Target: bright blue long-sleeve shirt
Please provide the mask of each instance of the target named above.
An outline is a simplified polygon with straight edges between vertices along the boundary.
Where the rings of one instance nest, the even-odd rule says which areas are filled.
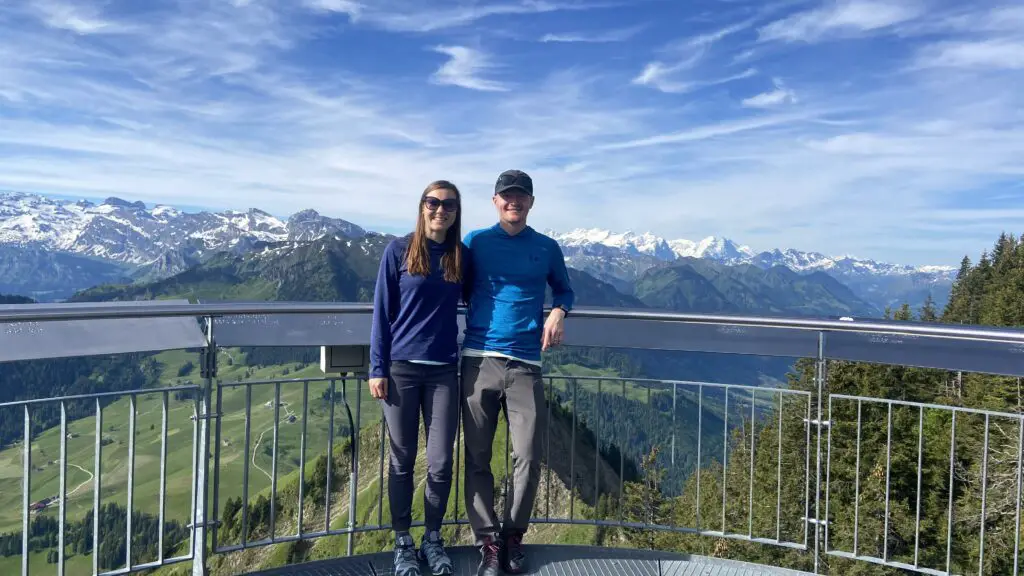
[[[469,233],[464,241],[469,253],[465,287],[468,306],[463,347],[467,350],[494,353],[530,361],[539,361],[541,357],[542,332],[544,323],[543,309],[547,286],[552,288],[553,305],[571,310],[574,297],[561,248],[555,240],[528,226],[516,235],[509,235],[498,223],[491,227]]]
[[[376,282],[371,333],[369,378],[389,377],[391,361],[402,360],[453,363],[458,360],[458,305],[462,292],[462,283],[447,282],[444,278],[441,262],[445,247],[428,239],[430,262],[429,276],[411,275],[407,268],[405,259],[409,236],[391,241],[386,248],[382,257]]]

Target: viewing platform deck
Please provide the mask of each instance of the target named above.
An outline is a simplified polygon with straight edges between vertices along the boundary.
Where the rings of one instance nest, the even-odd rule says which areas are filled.
[[[803,576],[809,573],[740,562],[696,556],[628,549],[575,546],[527,545],[531,566],[528,574],[539,576]],[[368,555],[313,562],[253,573],[248,576],[392,576],[390,552]],[[474,547],[460,546],[449,549],[456,569],[453,576],[475,576],[479,557],[478,551]]]
[[[566,326],[564,347],[727,356],[726,369],[742,355],[781,360],[792,379],[740,375],[732,381],[633,377],[609,368],[566,373],[567,361],[546,368],[541,477],[526,543],[532,574],[559,576],[714,576],[848,574],[854,566],[888,574],[1022,574],[1022,502],[1024,491],[1024,410],[1017,400],[970,407],[965,389],[1003,387],[1006,398],[1020,398],[1024,373],[1024,330],[914,322],[729,316],[578,308]],[[0,455],[1,543],[0,573],[114,576],[176,567],[175,575],[330,576],[391,576],[390,515],[386,493],[389,445],[380,405],[364,389],[372,306],[352,303],[209,303],[161,302],[0,306],[0,362],[138,354],[127,371],[159,374],[142,384],[82,394],[68,381],[56,397],[24,397],[0,403],[5,443]],[[460,433],[455,440],[454,482],[444,524],[466,526],[463,468],[465,446]],[[506,429],[499,428],[492,450],[496,500],[505,497],[513,452]],[[475,574],[479,555],[465,529],[448,542],[460,576]],[[773,563],[803,571],[690,554],[687,550]],[[632,548],[573,545],[629,542]],[[646,550],[649,536],[668,552]],[[894,375],[893,367],[921,368]],[[904,379],[919,386],[908,395]]]

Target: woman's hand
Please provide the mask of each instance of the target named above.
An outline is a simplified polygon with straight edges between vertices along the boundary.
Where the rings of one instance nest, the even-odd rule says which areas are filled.
[[[371,378],[369,381],[369,388],[372,396],[377,399],[386,399],[387,394],[388,380],[387,378]]]

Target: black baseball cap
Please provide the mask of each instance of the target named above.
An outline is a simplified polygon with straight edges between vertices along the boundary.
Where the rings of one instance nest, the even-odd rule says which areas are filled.
[[[512,189],[518,189],[533,197],[533,185],[531,177],[523,171],[512,169],[514,170],[507,170],[501,173],[496,181],[494,193],[496,195],[504,191]]]

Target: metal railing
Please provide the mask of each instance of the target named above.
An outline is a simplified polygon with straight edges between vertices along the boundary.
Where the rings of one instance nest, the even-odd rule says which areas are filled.
[[[577,310],[573,317],[605,321],[643,321],[658,325],[749,328],[808,333],[816,342],[813,390],[802,390],[707,382],[545,374],[548,428],[544,432],[544,487],[534,506],[534,523],[660,530],[771,545],[811,556],[815,573],[821,573],[823,555],[929,574],[951,574],[958,545],[954,529],[956,490],[977,490],[980,500],[978,573],[984,573],[987,535],[997,515],[1013,524],[1013,574],[1019,574],[1024,414],[831,393],[828,389],[828,334],[881,335],[957,343],[1000,343],[992,354],[1018,354],[1024,345],[1023,331],[929,324],[711,316],[613,310]],[[0,326],[31,323],[181,317],[197,318],[207,344],[199,351],[201,384],[0,403],[0,418],[17,411],[24,422],[21,455],[22,575],[30,572],[30,529],[40,501],[33,502],[33,442],[46,432],[33,429],[32,411],[51,404],[60,409],[57,572],[65,574],[67,549],[69,403],[92,403],[95,431],[92,476],[92,574],[122,574],[191,561],[195,575],[206,574],[210,555],[331,536],[347,536],[346,551],[352,555],[357,534],[385,530],[385,464],[387,431],[378,409],[367,413],[360,377],[320,377],[225,381],[218,378],[218,345],[213,330],[222,318],[251,315],[367,315],[372,309],[362,304],[310,303],[211,304],[176,306],[155,303],[115,309],[105,306],[33,306],[0,310]],[[123,396],[129,399],[124,562],[118,566],[101,564],[103,492],[104,403]],[[139,398],[159,397],[156,558],[140,558],[133,546],[133,521],[140,508],[135,490]],[[628,506],[627,461],[639,461],[657,446],[667,449],[658,464],[676,477],[665,490],[680,499],[693,478],[693,517],[636,515]],[[165,542],[169,446],[179,441],[168,431],[172,394],[177,404],[190,405],[191,457],[187,542]],[[895,464],[908,471],[917,478],[912,542],[892,542],[894,517],[892,476]],[[956,443],[968,417],[982,418],[983,456],[979,471],[957,469]],[[949,415],[948,474],[940,487],[931,475],[935,438],[925,432],[944,429],[939,415]],[[944,538],[922,532],[922,524],[935,525],[936,504],[923,497],[938,486],[947,492]],[[606,406],[644,405],[654,421],[642,429],[628,418],[606,420]],[[461,526],[461,434],[457,436],[452,506],[446,525]],[[861,459],[877,450],[885,450],[884,482],[864,476]],[[885,409],[885,434],[865,428],[864,413]],[[783,494],[800,496],[804,514],[797,518],[783,514]],[[853,459],[854,479],[839,478],[833,464]],[[568,434],[568,459],[552,456],[552,441],[563,441]],[[567,516],[552,515],[553,501],[567,500]],[[600,496],[614,497],[615,509],[600,509]],[[865,538],[864,531],[881,516],[881,530]],[[507,489],[510,449],[505,432],[505,480]],[[360,508],[363,492],[375,493],[377,501]],[[784,445],[784,434],[795,430],[801,440]],[[310,483],[310,464],[318,481],[322,463],[324,484]],[[269,471],[256,464],[262,453],[269,459]],[[269,407],[270,425],[256,410]],[[588,346],[601,336],[579,336]],[[842,426],[854,426],[852,434],[839,434]],[[582,479],[578,471],[589,466],[591,475]],[[607,456],[618,451],[618,468]],[[347,468],[347,482],[334,473]],[[948,358],[933,367],[948,370]],[[945,538],[944,548],[927,544]],[[629,440],[642,431],[645,442]],[[911,445],[910,459],[899,451]]]

